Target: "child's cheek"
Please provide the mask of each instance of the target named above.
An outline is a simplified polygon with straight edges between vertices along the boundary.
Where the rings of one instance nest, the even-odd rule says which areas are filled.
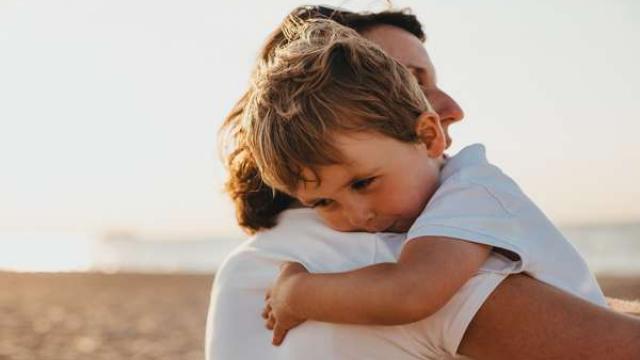
[[[344,232],[353,231],[350,224],[345,217],[340,214],[340,213],[336,211],[332,211],[322,210],[315,209],[316,213],[318,213],[327,226],[334,230]]]
[[[409,186],[405,186],[403,190],[394,192],[388,191],[391,195],[387,202],[389,205],[389,213],[394,214],[412,223],[422,212],[426,204],[425,198],[427,195],[425,189],[421,188],[416,188]]]

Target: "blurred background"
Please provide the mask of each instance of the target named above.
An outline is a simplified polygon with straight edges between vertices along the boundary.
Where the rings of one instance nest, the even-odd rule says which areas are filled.
[[[226,254],[246,237],[235,224],[233,208],[222,191],[225,173],[217,154],[216,131],[229,109],[247,86],[251,68],[263,40],[292,8],[309,2],[208,1],[0,0],[0,311],[3,319],[0,358],[19,359],[50,358],[200,358],[208,292],[215,270]],[[639,297],[640,255],[640,109],[637,105],[640,88],[640,3],[632,0],[594,1],[414,1],[393,1],[395,8],[410,7],[422,22],[428,37],[426,45],[437,70],[439,84],[459,102],[466,113],[465,121],[452,127],[453,153],[470,143],[485,143],[490,160],[512,176],[576,246],[599,277],[609,296]],[[382,1],[324,1],[351,10],[381,10],[387,5]]]

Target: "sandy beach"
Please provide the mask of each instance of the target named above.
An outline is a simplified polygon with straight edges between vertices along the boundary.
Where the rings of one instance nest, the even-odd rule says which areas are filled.
[[[59,274],[0,273],[0,360],[50,360],[83,359],[102,360],[127,359],[140,360],[144,359],[201,360],[203,356],[204,327],[212,276],[202,275],[94,274],[79,273]],[[608,296],[626,299],[640,299],[640,277],[600,277],[599,281]]]
[[[195,275],[83,274],[32,274],[0,273],[0,360],[55,360],[80,359],[105,360],[130,359],[135,360],[152,359],[203,360],[203,344],[205,321],[212,276]]]

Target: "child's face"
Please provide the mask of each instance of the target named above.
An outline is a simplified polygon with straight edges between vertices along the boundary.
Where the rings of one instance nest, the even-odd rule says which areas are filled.
[[[377,133],[366,132],[336,135],[335,139],[337,146],[347,160],[342,164],[319,167],[317,172],[321,182],[307,181],[299,186],[294,195],[304,204],[314,208],[323,219],[331,228],[342,231],[389,232],[406,232],[424,208],[438,186],[442,158],[441,153],[433,155],[424,143],[417,144],[407,143]],[[315,179],[310,169],[303,169],[304,179]]]

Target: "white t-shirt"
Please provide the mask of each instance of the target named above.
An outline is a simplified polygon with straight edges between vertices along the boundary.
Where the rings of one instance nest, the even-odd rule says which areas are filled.
[[[477,274],[465,284],[445,306],[429,318],[410,324],[399,326],[377,326],[345,325],[308,321],[290,331],[281,347],[271,345],[271,332],[265,328],[261,313],[264,303],[265,290],[278,274],[280,262],[291,260],[300,262],[312,272],[342,272],[382,262],[395,262],[406,238],[405,234],[342,233],[329,229],[311,209],[296,209],[283,212],[275,228],[261,233],[244,243],[228,256],[217,272],[210,303],[206,336],[206,360],[250,359],[309,359],[398,359],[442,359],[459,358],[455,354],[466,329],[480,307],[491,293],[507,275],[515,271],[516,264],[497,254],[492,255]]]
[[[408,233],[407,238],[412,239],[423,236],[445,236],[493,246],[511,251],[519,256],[516,271],[523,271],[537,279],[601,306],[607,306],[606,300],[595,278],[580,255],[530,199],[523,193],[516,183],[496,167],[487,162],[484,146],[476,144],[465,148],[446,162],[440,177],[440,186]]]

